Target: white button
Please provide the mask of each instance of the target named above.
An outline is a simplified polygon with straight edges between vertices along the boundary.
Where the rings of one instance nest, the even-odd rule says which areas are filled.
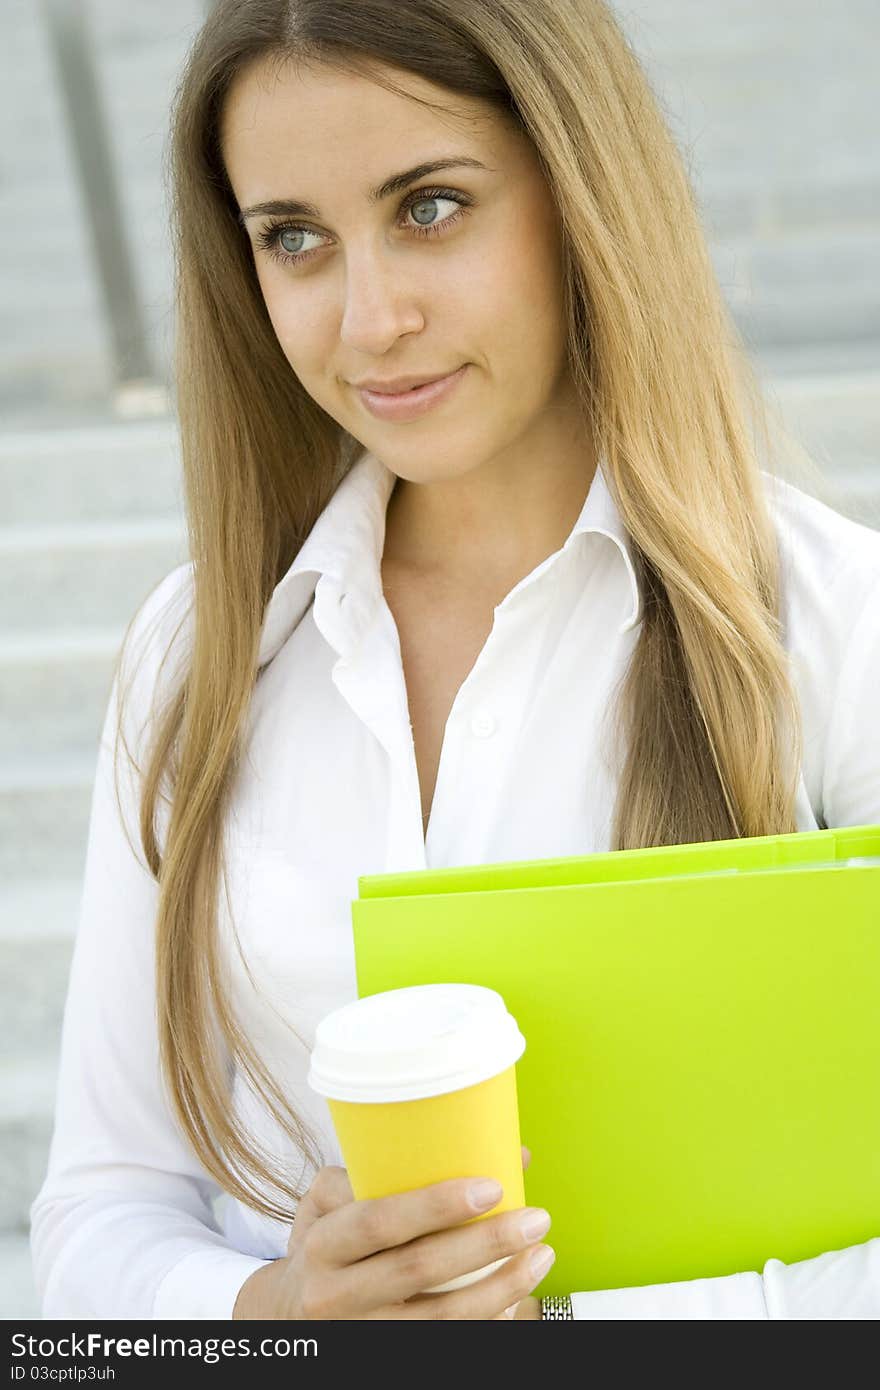
[[[496,721],[494,717],[488,714],[480,714],[473,717],[471,721],[471,730],[474,736],[482,738],[490,737],[495,732],[496,726]]]

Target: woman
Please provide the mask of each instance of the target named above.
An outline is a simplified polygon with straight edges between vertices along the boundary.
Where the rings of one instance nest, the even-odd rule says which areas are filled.
[[[880,744],[870,709],[880,676],[880,538],[761,470],[753,430],[770,450],[759,394],[712,272],[691,188],[646,80],[607,7],[595,0],[536,5],[534,0],[220,0],[196,40],[176,99],[172,159],[179,301],[178,398],[192,561],[165,578],[130,625],[107,712],[93,803],[84,895],[65,1018],[56,1126],[48,1173],[32,1208],[33,1250],[45,1317],[473,1319],[539,1316],[548,1214],[517,1210],[454,1230],[478,1208],[468,1179],[369,1203],[354,1203],[324,1105],[304,1083],[316,1021],[356,994],[349,913],[360,873],[571,854],[880,821]],[[572,1294],[578,1318],[870,1317],[880,1311],[879,1240],[797,1264],[678,1284]],[[487,1280],[438,1296],[420,1291],[504,1255],[513,1256]]]

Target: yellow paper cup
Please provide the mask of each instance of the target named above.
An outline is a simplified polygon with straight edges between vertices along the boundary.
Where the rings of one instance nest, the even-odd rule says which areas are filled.
[[[410,987],[371,995],[336,1010],[318,1024],[308,1079],[313,1090],[326,1097],[356,1200],[381,1197],[457,1177],[493,1177],[503,1186],[503,1197],[491,1211],[470,1219],[475,1221],[525,1204],[515,1071],[515,1063],[525,1050],[525,1041],[498,992],[470,984],[439,984]],[[471,1284],[506,1262],[502,1259],[425,1291],[442,1292]]]

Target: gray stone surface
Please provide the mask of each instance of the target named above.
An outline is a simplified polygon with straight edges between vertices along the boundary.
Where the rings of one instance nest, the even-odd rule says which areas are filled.
[[[60,1045],[62,1016],[82,893],[81,875],[65,879],[7,879],[0,893],[3,923],[0,932],[0,1016],[4,1019],[4,1060],[26,1067],[35,1057],[56,1057]]]
[[[0,21],[7,63],[0,91],[5,128],[15,128],[19,138],[4,143],[0,173],[0,264],[5,266],[0,314],[0,408],[10,420],[70,419],[85,408],[101,412],[115,377],[105,326],[100,292],[68,143],[68,124],[52,62],[41,5],[29,0],[10,0]],[[159,367],[167,372],[170,343],[171,260],[163,166],[168,108],[178,70],[203,13],[202,0],[127,0],[85,0],[84,10],[117,171],[135,275],[140,291],[150,346]]]
[[[7,968],[0,979],[0,1002],[3,1008],[4,1032],[8,1042],[7,1061],[25,1062],[39,1049],[49,1050],[53,1056],[60,1047],[64,999],[66,994],[73,943],[73,938],[37,938],[33,940],[18,940],[13,944],[0,937],[0,959]]]
[[[0,1234],[22,1234],[29,1229],[29,1207],[42,1182],[46,1167],[51,1136],[57,1081],[57,1055],[45,1051],[26,1060],[19,1059],[5,1060],[0,1065]]]
[[[858,476],[870,487],[880,486],[880,374],[879,370],[836,375],[769,378],[763,382],[765,396],[770,404],[778,409],[791,433],[810,453],[831,484],[838,480],[852,484]]]
[[[27,633],[0,641],[0,766],[78,753],[85,758],[95,756],[123,632],[118,628],[33,635]]]
[[[0,434],[0,494],[3,498],[4,525],[40,525],[120,519],[180,519],[183,503],[177,424],[170,419],[76,428],[29,428]]]
[[[161,577],[188,558],[188,551],[179,521],[145,519],[118,522],[76,523],[69,525],[9,528],[0,537],[0,632],[16,634],[30,631],[36,625],[46,626],[46,615],[52,613],[53,627],[64,628],[76,625],[87,613],[92,624],[124,625]]]
[[[40,1319],[40,1310],[34,1282],[29,1240],[25,1233],[0,1237],[0,1317],[4,1320],[28,1321]]]
[[[15,764],[7,761],[0,776],[0,885],[11,883],[19,878],[38,878],[47,872],[61,879],[81,874],[83,868],[96,755],[88,758],[80,755],[57,757],[38,763],[32,760]]]

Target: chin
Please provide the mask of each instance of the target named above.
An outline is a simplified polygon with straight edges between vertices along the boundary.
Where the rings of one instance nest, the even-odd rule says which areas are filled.
[[[416,485],[439,484],[452,481],[464,476],[472,470],[468,467],[464,467],[458,470],[452,469],[434,469],[414,470],[408,466],[408,461],[398,468],[389,455],[384,461],[389,468],[395,473],[402,482],[411,483]]]
[[[475,472],[494,455],[494,451],[467,445],[443,452],[443,445],[448,442],[441,439],[438,446],[415,444],[415,435],[401,435],[400,442],[386,439],[368,448],[404,481],[415,483],[439,483],[456,480]],[[420,465],[417,459],[420,453],[424,460]]]

